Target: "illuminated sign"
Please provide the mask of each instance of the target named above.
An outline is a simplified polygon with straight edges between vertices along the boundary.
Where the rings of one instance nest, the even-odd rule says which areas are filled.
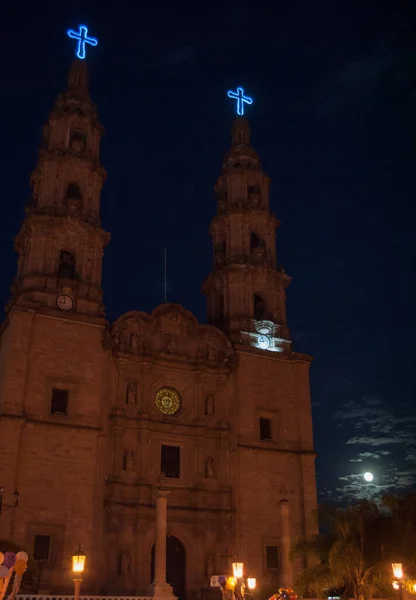
[[[80,59],[85,59],[86,53],[86,44],[93,46],[97,46],[98,42],[97,38],[88,37],[88,28],[84,25],[79,25],[79,31],[77,32],[73,30],[67,30],[67,34],[70,38],[78,40],[77,41],[76,56]]]
[[[242,87],[238,87],[236,92],[230,91],[227,92],[228,97],[237,100],[237,114],[241,116],[244,114],[244,105],[245,103],[250,105],[254,102],[252,98],[244,95],[244,91]]]

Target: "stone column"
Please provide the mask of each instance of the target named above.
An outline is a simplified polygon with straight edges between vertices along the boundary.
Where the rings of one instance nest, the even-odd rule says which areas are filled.
[[[287,500],[284,499],[279,502],[280,524],[280,578],[279,585],[285,588],[293,586],[293,575],[291,562],[289,556],[291,544],[290,527],[290,513],[289,504]]]
[[[156,500],[156,525],[155,556],[154,581],[150,587],[149,592],[153,597],[159,600],[174,600],[174,596],[172,591],[172,587],[166,582],[166,558],[167,550],[166,546],[167,530],[167,497],[169,493],[167,490],[158,490]]]

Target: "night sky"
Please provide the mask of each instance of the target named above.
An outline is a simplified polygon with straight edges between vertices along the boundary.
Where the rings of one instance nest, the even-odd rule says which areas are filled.
[[[234,104],[225,93],[241,84],[255,102],[247,111],[252,130],[252,142],[272,180],[271,207],[282,223],[278,233],[278,260],[294,279],[288,290],[288,316],[296,350],[313,354],[312,391],[319,496],[325,500],[347,500],[416,485],[416,410],[414,402],[415,295],[412,268],[416,260],[415,240],[416,46],[416,15],[409,2],[378,2],[345,0],[183,3],[153,1],[140,10],[120,1],[106,8],[74,2],[25,4],[7,3],[1,10],[1,135],[0,306],[5,305],[17,266],[12,243],[30,196],[29,177],[35,163],[42,127],[58,93],[64,89],[75,43],[65,36],[66,29],[85,22],[99,41],[98,47],[88,49],[92,96],[106,131],[100,156],[109,173],[102,195],[102,221],[113,236],[104,258],[104,286],[107,315],[111,321],[130,309],[150,311],[163,300],[163,246],[168,247],[168,300],[179,302],[205,321],[205,300],[199,289],[211,266],[211,243],[208,228],[216,207],[213,185],[220,172],[222,157],[229,147]],[[374,472],[373,484],[363,482],[364,470]]]

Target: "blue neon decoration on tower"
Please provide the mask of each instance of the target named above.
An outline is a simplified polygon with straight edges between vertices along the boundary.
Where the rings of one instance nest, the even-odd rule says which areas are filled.
[[[97,46],[98,40],[92,37],[88,37],[88,28],[84,25],[80,25],[78,32],[71,29],[67,30],[67,34],[70,38],[78,40],[76,51],[76,56],[80,59],[85,59],[86,55],[86,44],[93,46]]]
[[[227,92],[228,97],[237,100],[237,113],[240,117],[244,115],[244,105],[245,103],[249,105],[253,104],[253,100],[251,97],[245,96],[243,88],[238,87],[236,92],[230,91]]]

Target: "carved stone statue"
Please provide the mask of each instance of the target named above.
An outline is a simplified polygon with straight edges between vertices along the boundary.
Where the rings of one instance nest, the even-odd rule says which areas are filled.
[[[131,558],[129,550],[123,550],[119,556],[119,573],[123,578],[126,585],[130,584],[131,570]]]
[[[169,337],[167,341],[166,348],[167,353],[174,354],[178,352],[178,346],[176,336],[173,335]]]
[[[137,403],[137,384],[133,383],[129,383],[127,386],[126,395],[126,404],[129,405],[136,405]]]
[[[132,451],[127,451],[124,453],[123,460],[123,470],[125,471],[129,471],[134,469],[134,452]]]
[[[140,337],[138,340],[138,353],[144,355],[142,354],[146,354],[147,343],[145,338]]]
[[[214,461],[211,457],[207,459],[205,465],[205,477],[208,478],[212,478],[215,476],[214,467]]]
[[[132,333],[131,338],[131,346],[134,351],[138,350],[138,337],[136,333]]]
[[[216,352],[214,347],[210,346],[208,346],[207,351],[207,357],[209,362],[215,362],[216,358]]]
[[[205,415],[213,415],[215,412],[215,397],[214,395],[210,395],[206,398],[205,403]]]
[[[206,558],[206,566],[205,570],[206,572],[206,576],[208,580],[214,575],[215,571],[215,561],[214,556],[210,553],[209,553]]]
[[[230,361],[231,357],[231,356],[228,351],[227,352],[226,350],[221,353],[221,361],[226,364],[227,363]]]

